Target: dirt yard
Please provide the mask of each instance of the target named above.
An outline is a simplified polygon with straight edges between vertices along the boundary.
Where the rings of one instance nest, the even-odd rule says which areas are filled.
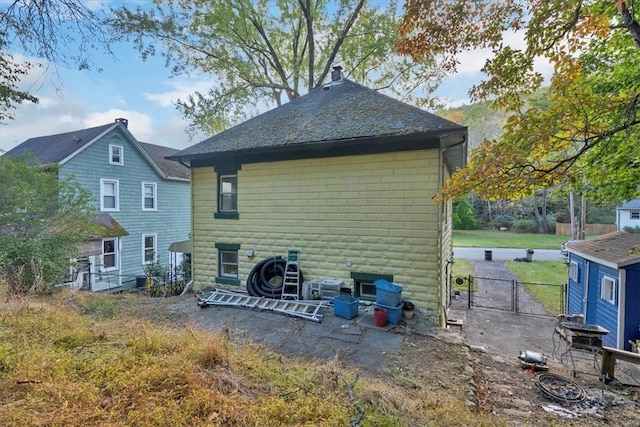
[[[459,395],[469,407],[481,414],[490,414],[499,421],[499,425],[532,426],[561,425],[565,426],[640,425],[640,389],[634,386],[616,385],[607,385],[599,381],[596,375],[580,374],[574,378],[569,367],[555,360],[549,360],[549,372],[560,375],[574,382],[584,390],[586,398],[577,403],[557,401],[544,394],[536,384],[535,377],[531,372],[521,367],[521,362],[511,348],[499,349],[494,348],[499,342],[499,334],[485,352],[469,350],[466,334],[457,330],[437,329],[428,333],[408,332],[401,326],[390,332],[404,334],[403,342],[398,352],[388,354],[382,365],[368,373],[384,379],[392,386],[397,387],[410,394],[418,390],[440,391]],[[186,299],[175,301],[155,299],[136,308],[136,315],[174,324],[199,322],[204,316],[193,310],[193,300]],[[280,348],[274,352],[284,351]]]
[[[412,335],[406,337],[405,344],[400,353],[389,360],[389,366],[406,373],[406,378],[412,378],[419,387],[427,387],[433,390],[460,387],[466,389],[468,404],[476,407],[479,412],[493,414],[509,425],[532,426],[565,425],[569,426],[640,425],[640,414],[639,409],[640,389],[634,386],[614,385],[605,385],[594,375],[579,374],[574,378],[570,370],[557,362],[551,363],[549,372],[560,375],[574,382],[584,389],[586,395],[584,400],[578,403],[568,403],[554,400],[543,393],[536,384],[535,377],[529,370],[523,369],[517,356],[509,357],[490,351],[485,352],[467,351],[461,337],[454,332],[442,331],[437,337]]]

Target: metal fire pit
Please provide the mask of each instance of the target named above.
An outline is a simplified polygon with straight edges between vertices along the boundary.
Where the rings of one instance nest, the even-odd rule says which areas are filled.
[[[551,373],[542,373],[535,377],[535,385],[546,395],[555,400],[567,403],[572,403],[579,402],[585,399],[586,395],[585,391],[581,386],[569,379],[559,375]]]

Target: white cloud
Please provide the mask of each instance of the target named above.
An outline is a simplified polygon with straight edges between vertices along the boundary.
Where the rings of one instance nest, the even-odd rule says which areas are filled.
[[[165,85],[172,87],[172,90],[154,93],[144,93],[143,96],[147,99],[157,104],[162,107],[173,107],[175,102],[179,99],[185,100],[188,95],[198,92],[204,93],[210,89],[211,89],[211,80],[199,79],[189,79],[184,78],[169,80]]]

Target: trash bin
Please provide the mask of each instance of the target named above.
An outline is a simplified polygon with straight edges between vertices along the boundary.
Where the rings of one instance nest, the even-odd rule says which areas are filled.
[[[485,250],[484,255],[484,259],[487,261],[491,261],[492,259],[492,250]]]
[[[526,258],[528,261],[532,261],[533,253],[534,255],[534,250],[532,249],[526,249]]]

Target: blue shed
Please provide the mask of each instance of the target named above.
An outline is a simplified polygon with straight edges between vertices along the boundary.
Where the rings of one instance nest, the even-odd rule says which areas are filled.
[[[583,314],[586,323],[598,325],[610,331],[603,339],[603,345],[628,350],[632,350],[628,340],[640,339],[640,233],[632,233],[625,231],[618,231],[587,240],[573,242],[567,245],[568,255],[568,285],[567,314]]]

